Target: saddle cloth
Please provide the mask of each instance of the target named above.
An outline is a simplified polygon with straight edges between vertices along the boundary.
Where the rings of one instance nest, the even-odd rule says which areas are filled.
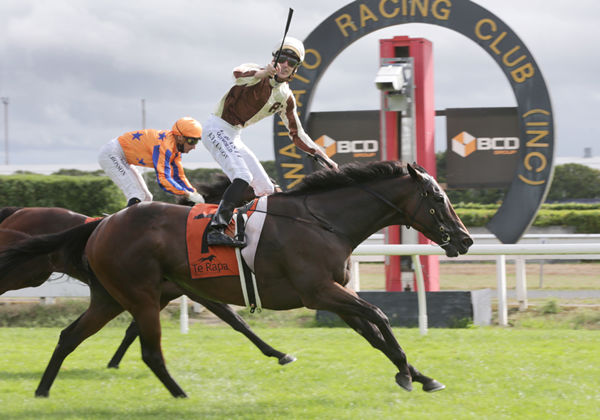
[[[186,223],[186,240],[188,256],[188,263],[191,279],[198,279],[231,276],[239,277],[240,269],[237,262],[234,247],[226,246],[207,246],[205,238],[205,233],[212,216],[216,211],[218,206],[213,204],[196,204],[189,212]],[[248,245],[242,250],[242,256],[252,270],[254,265],[247,261],[253,261],[258,240],[253,238],[256,233],[256,227],[249,229],[250,225],[260,223],[259,234],[264,220],[264,214],[260,217],[253,216],[260,200],[256,199],[251,205],[247,213],[248,219],[246,226],[246,241]],[[235,216],[226,231],[231,237],[235,231]]]

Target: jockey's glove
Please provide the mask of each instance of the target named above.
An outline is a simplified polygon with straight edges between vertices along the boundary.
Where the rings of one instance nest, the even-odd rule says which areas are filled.
[[[205,203],[204,197],[200,194],[196,192],[189,192],[187,198],[191,201],[195,203]]]

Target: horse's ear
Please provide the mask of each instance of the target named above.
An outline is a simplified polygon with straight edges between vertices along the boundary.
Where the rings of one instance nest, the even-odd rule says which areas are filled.
[[[407,169],[412,179],[416,181],[420,181],[422,178],[421,174],[410,164],[407,163]]]

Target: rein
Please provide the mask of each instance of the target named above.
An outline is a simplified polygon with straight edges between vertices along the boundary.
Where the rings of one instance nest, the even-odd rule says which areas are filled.
[[[334,227],[324,221],[320,218],[313,214],[305,203],[305,204],[310,214],[320,223],[315,223],[314,221],[299,217],[295,216],[292,216],[284,214],[273,213],[273,212],[256,209],[252,211],[258,213],[263,213],[266,215],[284,218],[307,224],[310,224],[318,226],[324,229],[333,233],[337,233]]]
[[[300,217],[274,213],[261,210],[254,210],[268,215],[290,219],[299,222],[318,226],[327,231],[346,238],[355,248],[356,244],[344,233],[338,230],[326,220],[314,213],[307,203],[308,195],[303,198],[303,203],[308,212],[317,222]],[[395,204],[376,191],[364,185],[356,184],[354,186],[366,192],[396,211],[398,214],[403,215],[407,218],[406,225],[407,229],[416,224],[415,218],[418,212],[421,208],[425,199],[429,194],[421,188],[420,199],[418,204],[412,214],[408,215]],[[442,232],[444,231],[443,224],[436,213],[438,213],[432,207],[429,211],[439,225]],[[450,242],[450,236],[447,234],[443,243],[438,245],[442,247]]]
[[[311,220],[296,216],[292,216],[288,215],[275,213],[267,211],[255,209],[254,212],[263,213],[266,215],[290,219],[294,221],[317,226],[327,231],[338,235],[344,237],[352,244],[354,243],[347,235],[340,231],[334,228],[332,225],[322,218],[313,213],[306,201],[309,196],[304,196],[303,203],[305,207],[309,213],[316,221]]]

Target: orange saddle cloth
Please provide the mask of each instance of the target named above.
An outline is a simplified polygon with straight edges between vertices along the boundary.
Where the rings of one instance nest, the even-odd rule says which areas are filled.
[[[190,273],[192,279],[198,279],[231,276],[239,276],[239,269],[235,253],[235,248],[228,246],[208,246],[205,242],[205,235],[206,229],[211,220],[212,215],[216,212],[218,206],[214,204],[196,204],[190,211],[187,218],[186,231],[186,240]],[[237,210],[232,221],[225,232],[231,236],[234,236]],[[257,204],[257,200],[255,200],[247,214],[250,216]]]

